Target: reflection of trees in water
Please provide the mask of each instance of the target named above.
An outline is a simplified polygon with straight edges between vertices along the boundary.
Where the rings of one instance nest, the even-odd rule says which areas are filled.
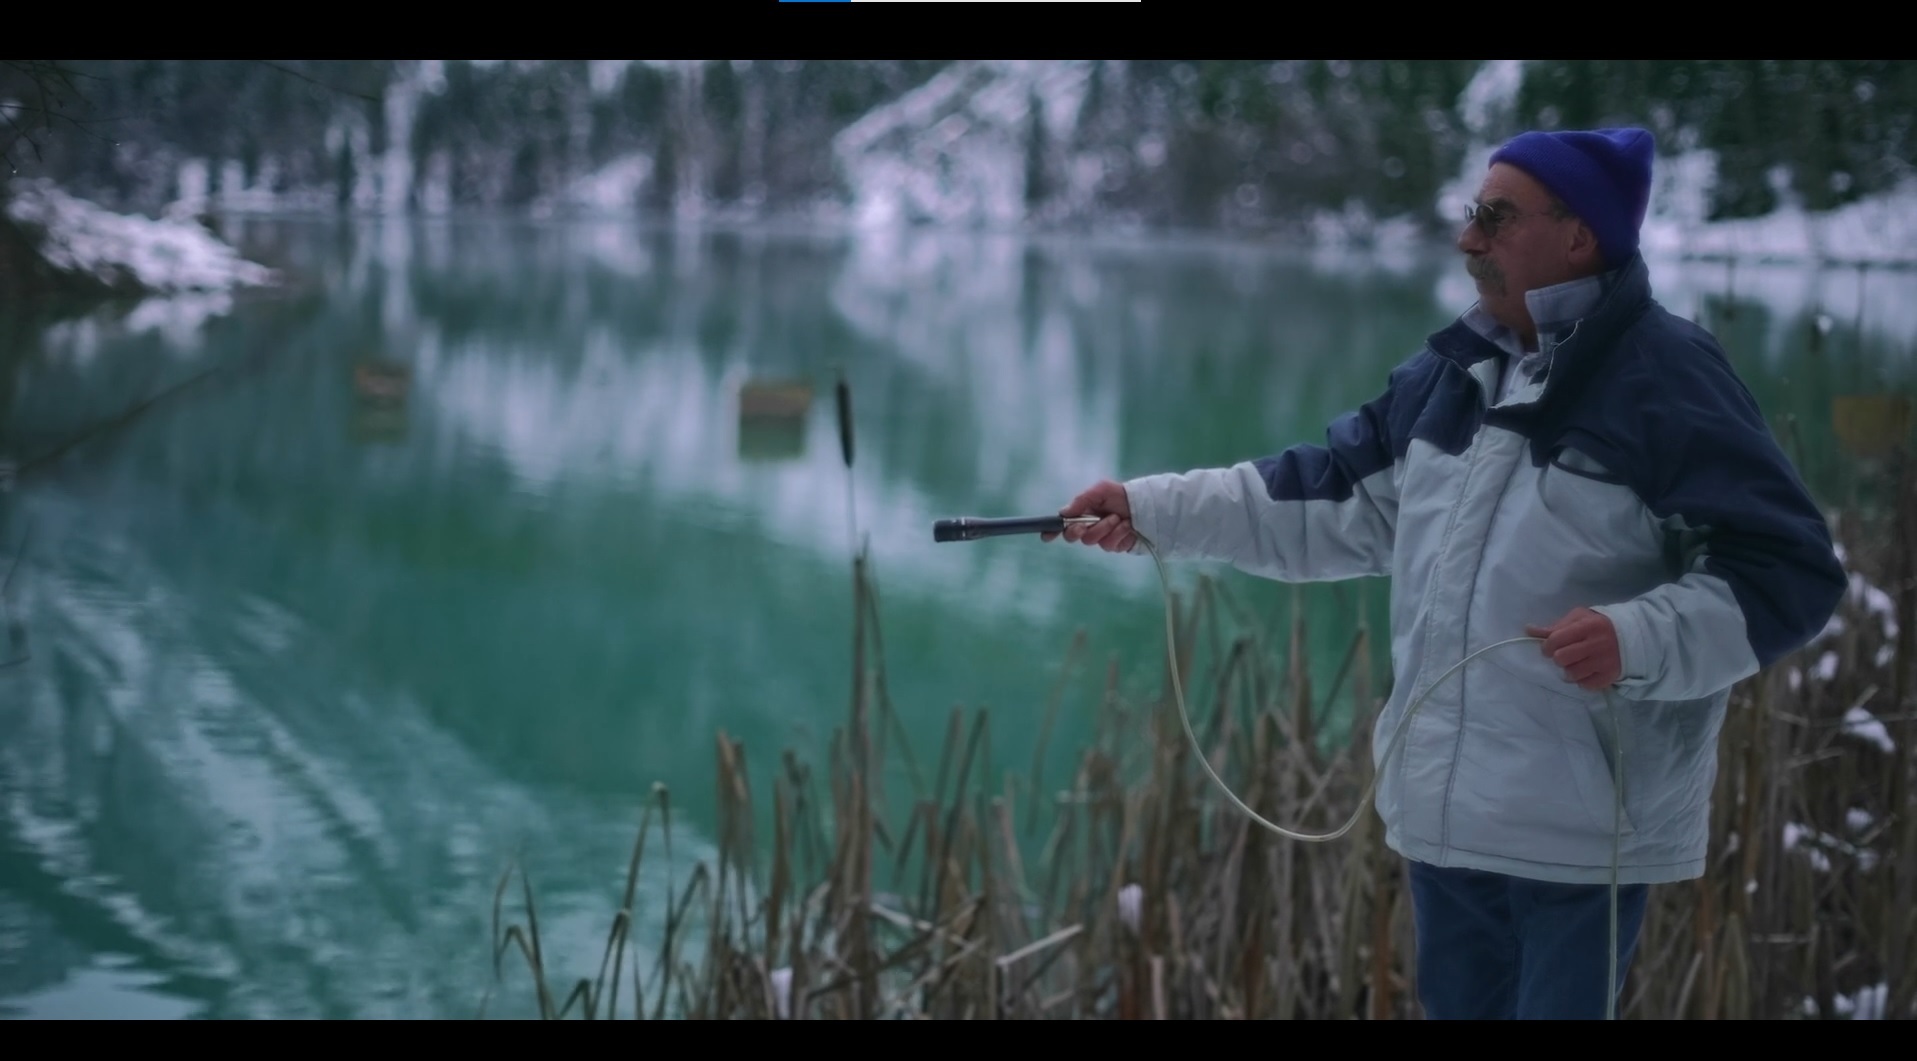
[[[0,997],[12,997],[55,986],[93,966],[101,953],[121,956],[159,981],[154,986],[202,999],[220,998],[220,978],[232,971],[220,941],[231,927],[207,920],[208,882],[201,877],[208,848],[203,819],[180,804],[146,749],[126,735],[97,701],[76,690],[68,690],[57,708],[44,689],[29,689],[5,729],[5,760],[12,811],[0,825],[0,916],[17,917],[18,924],[0,928],[9,937],[0,949]]]
[[[73,946],[59,930],[51,916],[4,893],[0,893],[0,998],[17,997],[60,982],[74,967],[85,965],[89,956],[84,949]],[[15,867],[8,865],[8,893],[18,888]]]
[[[16,679],[18,709],[1,720],[0,876],[6,898],[26,905],[79,954],[119,953],[185,982],[182,992],[214,1003],[219,1015],[347,1016],[465,1014],[484,981],[484,918],[492,884],[516,842],[536,851],[565,936],[563,961],[587,954],[588,938],[573,934],[568,915],[606,901],[596,868],[616,865],[629,836],[625,821],[562,791],[524,789],[470,757],[457,738],[419,716],[402,693],[373,682],[320,617],[302,622],[248,598],[262,583],[247,570],[287,560],[201,519],[182,524],[180,508],[149,500],[142,508],[144,545],[67,533],[57,554],[40,560],[37,621],[58,648]],[[49,498],[39,507],[60,509],[68,532],[101,514]],[[698,826],[680,826],[682,845],[699,853]]]

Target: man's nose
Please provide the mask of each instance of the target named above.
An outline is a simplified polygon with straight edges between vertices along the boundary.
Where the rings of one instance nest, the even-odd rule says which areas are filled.
[[[1456,241],[1457,248],[1468,254],[1480,253],[1487,249],[1488,243],[1481,228],[1473,221],[1467,221],[1459,232]]]

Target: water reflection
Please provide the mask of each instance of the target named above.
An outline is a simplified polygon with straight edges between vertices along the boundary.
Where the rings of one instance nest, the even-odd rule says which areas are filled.
[[[147,499],[135,533],[111,545],[78,526],[101,517],[96,499],[49,491],[38,493],[30,510],[47,552],[28,581],[37,657],[0,725],[0,770],[7,790],[0,834],[9,893],[26,877],[59,897],[43,905],[24,941],[0,960],[38,989],[90,969],[95,951],[130,952],[144,972],[199,983],[199,1012],[215,1016],[395,1016],[473,1013],[485,984],[487,918],[493,882],[517,844],[534,860],[554,953],[577,975],[588,970],[631,833],[632,817],[600,804],[518,786],[477,761],[397,688],[378,682],[360,661],[340,658],[334,638],[290,610],[224,582],[203,556],[141,546],[135,539],[188,537],[190,514],[160,496]],[[117,980],[76,980],[104,1006]],[[60,1000],[35,994],[15,1002],[36,1016]],[[46,970],[48,956],[64,953],[72,963]],[[641,939],[658,938],[656,909]],[[699,853],[696,834],[674,839]],[[665,884],[661,866],[646,885]]]
[[[238,1015],[465,1015],[486,985],[490,890],[509,853],[525,845],[560,962],[583,973],[597,955],[641,799],[656,780],[676,793],[681,870],[714,828],[710,765],[715,730],[743,737],[757,778],[787,744],[818,760],[845,700],[852,520],[870,543],[885,594],[888,669],[906,729],[928,751],[954,705],[991,705],[994,761],[1028,763],[1044,699],[1076,626],[1143,688],[1157,676],[1158,587],[1149,561],[1021,541],[936,545],[934,518],[1048,512],[1096,478],[1225,463],[1321,437],[1326,420],[1373,395],[1393,365],[1469,302],[1468,281],[1444,255],[1372,268],[1360,260],[1197,245],[1140,247],[898,232],[846,244],[822,236],[450,222],[332,226],[247,222],[236,237],[312,285],[298,294],[223,307],[159,306],[35,330],[9,351],[5,456],[25,460],[206,367],[250,359],[256,370],[224,376],[23,478],[0,502],[0,549],[34,534],[8,604],[23,620],[32,659],[0,674],[0,996],[13,1011]],[[1917,315],[1909,273],[1811,273],[1662,263],[1653,282],[1670,308],[1709,317],[1768,410],[1799,425],[1794,441],[1819,488],[1840,490],[1855,468],[1828,422],[1833,397],[1905,387]],[[1359,604],[1380,620],[1383,584],[1305,588],[1313,673],[1335,672]],[[1102,689],[1102,664],[1071,688],[1047,770],[1059,777]],[[841,369],[854,391],[858,459],[844,468],[831,394]],[[752,383],[808,383],[811,399],[755,419]],[[1232,584],[1262,615],[1283,619],[1291,591],[1241,578]]]

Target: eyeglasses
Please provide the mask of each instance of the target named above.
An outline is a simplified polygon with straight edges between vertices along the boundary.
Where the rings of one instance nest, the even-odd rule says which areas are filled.
[[[1495,238],[1500,228],[1509,223],[1531,216],[1557,216],[1550,210],[1527,213],[1501,210],[1483,203],[1474,203],[1466,208],[1465,220],[1467,225],[1476,223],[1488,238]]]

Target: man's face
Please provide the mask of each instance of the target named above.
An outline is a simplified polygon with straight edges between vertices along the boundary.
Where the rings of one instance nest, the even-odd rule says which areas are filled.
[[[1551,214],[1551,198],[1544,186],[1523,171],[1503,162],[1491,167],[1481,185],[1477,203],[1492,214],[1466,224],[1456,243],[1466,257],[1465,267],[1476,282],[1482,307],[1503,325],[1529,337],[1534,330],[1524,299],[1525,292],[1561,283],[1598,271],[1596,246],[1589,233],[1575,217],[1559,218]]]

